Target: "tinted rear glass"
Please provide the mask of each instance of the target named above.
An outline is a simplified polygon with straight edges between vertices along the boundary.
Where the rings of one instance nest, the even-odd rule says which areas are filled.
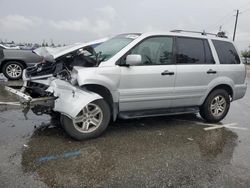
[[[238,64],[240,63],[240,59],[238,54],[233,44],[229,42],[214,40],[212,40],[212,41],[214,45],[219,58],[221,64]]]
[[[214,61],[208,44],[207,40],[202,39],[186,38],[182,37],[178,37],[177,40],[177,63],[182,64],[209,64],[214,63]]]

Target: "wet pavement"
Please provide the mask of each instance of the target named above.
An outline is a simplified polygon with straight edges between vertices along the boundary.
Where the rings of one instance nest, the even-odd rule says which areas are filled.
[[[20,108],[16,106],[9,107],[0,105],[0,187],[250,187],[250,101],[250,90],[243,99],[233,102],[229,113],[222,123],[227,127],[205,131],[204,128],[209,127],[198,115],[186,115],[151,118],[145,118],[126,121],[120,120],[110,125],[104,135],[96,139],[81,142],[75,141],[68,137],[61,128],[58,121],[52,120],[48,115],[36,116],[32,112],[28,112],[28,120],[26,120]],[[4,91],[0,85],[0,101],[15,101],[16,99]],[[1,81],[2,85],[10,83]],[[250,71],[247,79],[250,81]]]

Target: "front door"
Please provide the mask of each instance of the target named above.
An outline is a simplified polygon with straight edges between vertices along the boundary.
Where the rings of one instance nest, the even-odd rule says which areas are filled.
[[[142,110],[151,109],[169,108],[172,104],[172,100],[174,92],[174,88],[176,73],[176,65],[173,64],[173,38],[166,36],[155,37],[147,38],[132,49],[128,54],[140,54],[142,57],[142,63],[141,65],[126,67],[121,67],[121,78],[119,88],[119,92],[120,96],[119,105],[120,111]]]

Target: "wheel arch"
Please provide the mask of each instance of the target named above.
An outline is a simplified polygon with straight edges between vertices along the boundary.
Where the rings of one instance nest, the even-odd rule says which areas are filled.
[[[113,120],[115,121],[118,113],[118,103],[115,103],[114,100],[113,96],[110,90],[106,87],[102,85],[98,84],[84,84],[86,85],[82,85],[81,87],[92,92],[99,94],[108,104],[110,108],[111,114],[113,116]]]
[[[2,73],[4,65],[9,62],[16,62],[20,63],[24,66],[24,70],[27,66],[26,64],[23,60],[17,59],[6,59],[2,61],[0,65],[0,70]]]
[[[228,93],[230,97],[230,99],[233,99],[233,96],[234,92],[233,94],[233,89],[230,85],[226,84],[222,84],[218,85],[214,87],[211,89],[203,100],[202,103],[203,104],[207,97],[214,91],[218,89],[223,89],[228,92]]]

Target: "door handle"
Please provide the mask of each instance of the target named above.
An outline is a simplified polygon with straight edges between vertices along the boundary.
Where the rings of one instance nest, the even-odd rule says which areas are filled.
[[[207,71],[207,74],[216,74],[217,72],[217,71],[210,69]]]
[[[167,70],[166,70],[160,74],[164,76],[165,75],[174,75],[175,73],[174,72],[170,72]]]

